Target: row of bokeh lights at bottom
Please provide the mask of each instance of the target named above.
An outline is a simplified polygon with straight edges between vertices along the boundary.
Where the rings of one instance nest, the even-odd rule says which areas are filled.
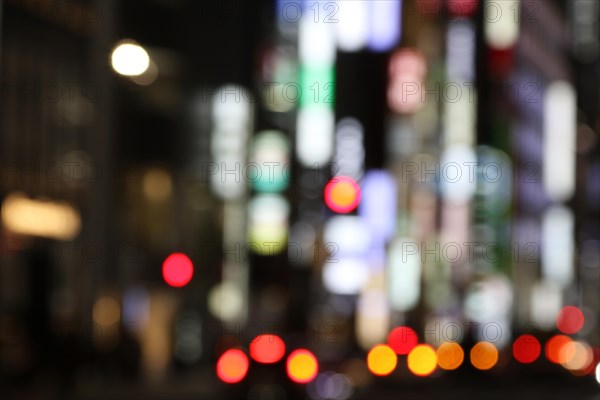
[[[249,360],[245,352],[240,349],[235,348],[227,350],[223,353],[217,362],[216,370],[218,378],[227,383],[237,383],[244,379],[249,369]],[[313,380],[317,375],[319,368],[319,364],[317,359],[312,352],[306,349],[296,349],[288,355],[286,363],[287,374],[292,381],[299,383],[307,383]],[[258,336],[250,343],[249,352],[252,359],[257,362],[263,364],[273,364],[279,362],[285,355],[286,347],[284,342],[279,336],[271,334],[264,334]]]
[[[379,376],[389,376],[398,366],[399,356],[405,356],[408,369],[414,376],[425,377],[431,375],[439,368],[446,371],[456,370],[464,363],[465,353],[462,346],[455,342],[444,342],[437,349],[428,344],[419,344],[417,335],[412,328],[403,326],[393,329],[388,336],[386,344],[379,344],[372,347],[367,354],[366,366],[372,375]],[[559,334],[551,337],[545,344],[545,356],[550,362],[561,365],[575,375],[582,376],[595,374],[600,384],[600,348],[592,349],[586,342],[576,341],[565,335]],[[216,370],[217,375],[223,382],[232,384],[240,382],[245,378],[250,367],[250,360],[242,348],[233,348],[224,352],[217,361]],[[317,377],[319,370],[319,361],[311,351],[306,349],[295,349],[286,358],[286,373],[293,382],[304,384],[311,382]],[[264,334],[256,337],[249,345],[249,355],[252,360],[261,364],[276,364],[284,358],[286,351],[285,343],[279,336],[272,334]],[[512,356],[521,364],[531,364],[541,356],[542,345],[534,335],[525,334],[520,336],[512,343]],[[489,370],[498,364],[500,353],[492,342],[480,341],[470,349],[469,356],[471,365],[478,370]]]

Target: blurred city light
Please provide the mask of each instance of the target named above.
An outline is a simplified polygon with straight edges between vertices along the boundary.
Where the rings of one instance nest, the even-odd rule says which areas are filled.
[[[236,349],[230,349],[223,353],[220,357],[216,365],[216,371],[217,375],[223,382],[231,384],[238,383],[244,379],[249,369],[249,362],[247,356],[242,350]]]
[[[367,365],[369,369],[374,375],[383,376],[389,375],[395,370],[398,360],[395,352],[391,347],[384,345],[376,345],[367,353]]]
[[[538,340],[532,335],[521,335],[514,341],[512,350],[514,358],[518,361],[525,364],[531,363],[535,361],[539,357],[541,350],[541,346]]]
[[[391,330],[387,338],[387,344],[397,353],[395,354],[404,355],[409,354],[412,349],[418,344],[418,337],[415,331],[408,327],[397,327]]]
[[[368,43],[369,49],[378,52],[383,52],[391,50],[401,39],[402,1],[368,0],[369,8],[369,34]]]
[[[303,349],[296,349],[287,357],[287,372],[288,376],[292,381],[303,384],[307,383],[315,379],[319,369],[319,365],[316,358],[309,350]]]
[[[502,50],[513,46],[517,40],[519,32],[520,4],[519,0],[494,1],[490,0],[485,0],[484,10],[485,14],[485,36],[487,44],[492,48]]]
[[[583,326],[585,320],[584,315],[580,309],[574,306],[564,306],[560,311],[557,316],[556,323],[558,329],[562,332],[566,334],[574,334],[578,332]]]
[[[352,178],[343,176],[337,176],[330,181],[325,187],[324,194],[325,198],[325,202],[330,209],[338,213],[348,213],[357,207],[361,199],[361,190],[359,186]]]
[[[139,398],[360,400],[386,398],[491,398],[596,399],[600,377],[600,3],[596,0],[418,0],[132,1],[43,1],[1,1],[0,221],[0,398],[134,399]]]
[[[454,370],[461,366],[464,360],[464,352],[462,348],[458,343],[450,342],[443,342],[437,349],[437,361],[439,367],[445,370]]]
[[[191,280],[194,272],[194,268],[192,262],[187,255],[180,253],[172,253],[163,262],[162,270],[163,278],[167,284],[173,287],[182,287],[188,284]]]
[[[436,352],[430,345],[418,345],[412,349],[408,355],[407,362],[409,370],[414,374],[418,376],[427,376],[433,373],[437,366],[438,361]]]
[[[5,227],[15,233],[25,235],[32,235],[63,240],[70,240],[76,237],[81,228],[81,222],[79,213],[70,205],[66,203],[43,200],[38,200],[30,199],[22,193],[14,192],[7,195],[4,200],[2,206],[2,221]]]
[[[148,68],[150,64],[150,57],[145,49],[135,42],[127,40],[118,43],[112,51],[111,60],[113,69],[119,74],[127,76],[138,76],[143,74]]]
[[[352,52],[360,50],[366,45],[369,37],[369,13],[370,1],[366,0],[359,0],[355,1],[336,1],[339,8],[339,15],[338,22],[335,26],[336,30],[336,36],[337,44],[340,50],[345,51]]]
[[[470,356],[471,364],[476,368],[480,370],[488,370],[494,367],[498,360],[499,356],[498,351],[495,346],[491,343],[487,342],[477,342],[472,348],[470,352]]]
[[[263,334],[254,338],[249,347],[250,355],[254,361],[261,363],[268,364],[275,363],[282,359],[285,353],[285,345],[282,339],[276,335]]]
[[[565,361],[565,357],[562,354],[562,350],[567,344],[572,342],[572,339],[566,336],[562,335],[555,335],[549,339],[546,343],[545,348],[545,353],[548,360],[559,365]]]

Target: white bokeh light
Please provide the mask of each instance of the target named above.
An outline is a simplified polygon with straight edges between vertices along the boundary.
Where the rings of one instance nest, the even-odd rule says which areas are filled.
[[[146,50],[142,47],[134,42],[128,41],[121,41],[114,49],[111,56],[111,63],[114,70],[121,75],[130,76],[138,76],[144,73],[148,68],[150,64],[150,58]]]

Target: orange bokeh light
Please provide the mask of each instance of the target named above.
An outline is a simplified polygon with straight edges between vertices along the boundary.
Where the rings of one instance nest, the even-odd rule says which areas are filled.
[[[561,352],[563,347],[568,343],[572,342],[572,339],[566,336],[562,335],[555,335],[546,342],[545,349],[545,353],[548,360],[554,363],[559,364],[565,360],[561,360]]]
[[[257,362],[267,364],[275,363],[281,360],[285,353],[285,344],[281,338],[276,335],[265,334],[257,336],[249,345],[250,356]]]
[[[307,383],[313,380],[317,375],[319,366],[316,358],[309,350],[303,349],[299,349],[292,352],[287,359],[287,373],[289,378],[293,381],[299,383]]]
[[[481,370],[488,370],[495,366],[498,360],[498,351],[492,343],[488,342],[479,342],[471,349],[470,356],[471,362],[474,367]]]
[[[452,342],[444,342],[439,346],[437,350],[438,364],[442,369],[447,370],[455,370],[463,363],[464,359],[464,352],[462,348],[458,343]]]
[[[248,358],[244,352],[238,349],[231,349],[223,353],[217,362],[216,371],[217,375],[223,382],[230,383],[237,383],[244,379],[247,373],[249,365],[249,361]]]
[[[353,211],[358,205],[360,201],[360,187],[355,180],[349,177],[339,176],[331,179],[329,183],[326,186],[324,192],[325,202],[330,209],[338,213],[347,213]]]

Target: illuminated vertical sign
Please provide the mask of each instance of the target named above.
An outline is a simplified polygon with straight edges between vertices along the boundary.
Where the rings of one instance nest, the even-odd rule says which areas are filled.
[[[392,50],[400,41],[402,25],[401,27],[402,0],[369,0],[369,31],[368,46],[370,50],[378,52],[384,52]]]
[[[558,81],[549,85],[544,96],[544,132],[543,155],[543,181],[546,191],[550,198],[556,201],[565,201],[571,197],[575,188],[575,147],[576,125],[576,100],[575,91],[570,83],[562,81]]]

